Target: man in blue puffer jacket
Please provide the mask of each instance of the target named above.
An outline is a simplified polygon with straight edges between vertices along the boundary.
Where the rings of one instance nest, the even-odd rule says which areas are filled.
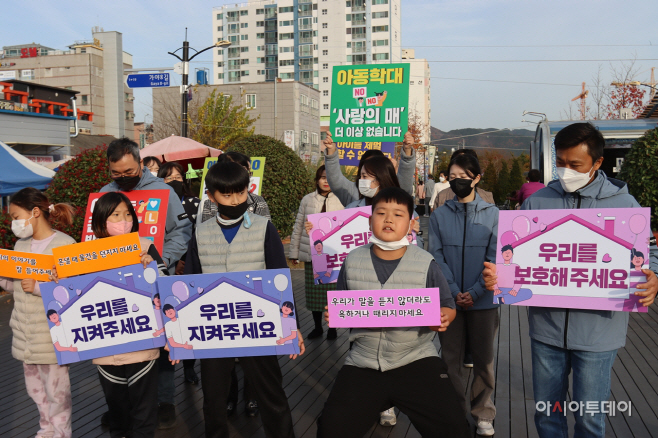
[[[572,400],[578,402],[594,401],[598,405],[609,398],[612,366],[618,349],[624,346],[629,317],[628,312],[529,307],[529,323],[532,351],[534,397],[536,402],[563,403],[566,399],[569,382],[569,373],[573,372],[573,385]],[[555,137],[556,159],[559,181],[552,181],[547,187],[536,192],[523,203],[522,210],[593,208],[629,208],[640,207],[623,182],[608,177],[599,169],[603,161],[604,138],[594,126],[588,123],[574,123],[561,130]],[[567,417],[545,410],[535,412],[535,422],[540,438],[568,437]],[[574,437],[603,437],[605,433],[605,413],[576,415]],[[652,303],[658,290],[656,249],[655,242],[651,248],[652,270],[642,270],[647,276],[647,283],[637,288],[647,290],[635,294],[645,296],[639,302],[646,307]],[[495,282],[495,266],[486,263],[483,274],[488,288]]]

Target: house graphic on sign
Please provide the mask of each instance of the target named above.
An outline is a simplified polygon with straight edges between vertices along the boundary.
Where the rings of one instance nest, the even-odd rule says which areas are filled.
[[[544,266],[551,268],[569,268],[571,273],[572,268],[589,268],[589,273],[594,268],[599,268],[603,266],[610,272],[614,270],[622,270],[628,274],[630,255],[633,244],[615,235],[615,217],[603,217],[603,227],[597,226],[590,222],[574,215],[570,214],[510,244],[514,250],[514,262],[522,267],[529,266],[536,268]],[[563,296],[567,295],[594,298],[612,298],[625,299],[629,297],[629,288],[609,289],[593,287],[587,282],[581,287],[570,287],[562,288],[530,285],[527,280],[524,286],[532,289],[533,294]],[[540,254],[542,245],[549,247],[557,247],[556,255],[560,251],[565,251],[560,261],[557,255],[548,259]],[[591,263],[583,263],[583,259],[573,252],[573,248],[580,250],[581,245],[590,245],[589,259]],[[590,248],[596,242],[596,248],[594,254]]]
[[[369,219],[371,215],[363,211],[359,211],[347,219],[339,226],[334,228],[321,239],[325,248],[336,248],[336,252],[345,252],[345,246],[341,246],[341,236],[349,233],[350,234],[361,233],[369,228]]]

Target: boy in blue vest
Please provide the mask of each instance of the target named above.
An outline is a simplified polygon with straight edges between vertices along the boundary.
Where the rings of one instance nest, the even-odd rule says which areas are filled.
[[[265,218],[251,213],[247,209],[249,174],[245,168],[234,162],[219,162],[210,168],[205,180],[209,199],[219,207],[216,218],[198,225],[189,245],[185,263],[184,275],[194,274],[288,268],[281,239],[274,225]],[[240,363],[253,389],[260,410],[265,436],[275,438],[294,438],[291,413],[282,384],[282,375],[276,356],[240,357]],[[210,438],[229,438],[227,418],[227,399],[231,383],[231,373],[235,365],[234,358],[217,358],[213,359],[201,359],[201,374],[204,399],[203,408],[205,423],[205,437]],[[301,354],[305,351],[302,337],[298,332],[298,338]],[[294,360],[297,355],[290,355]]]
[[[407,235],[413,224],[414,199],[401,188],[393,187],[382,190],[373,198],[370,225],[372,236],[369,244],[355,249],[346,257],[337,281],[337,290],[357,290],[427,288],[440,288],[441,327],[420,327],[352,329],[350,335],[351,349],[337,377],[318,423],[318,438],[360,438],[378,421],[380,412],[395,406],[407,415],[423,438],[438,437],[469,437],[469,428],[464,411],[449,377],[446,365],[439,355],[433,342],[436,331],[445,331],[455,316],[455,304],[446,280],[431,254],[408,242]],[[328,323],[328,312],[324,316]]]

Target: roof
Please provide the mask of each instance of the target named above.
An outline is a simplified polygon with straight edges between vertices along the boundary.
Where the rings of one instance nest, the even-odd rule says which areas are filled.
[[[152,297],[151,293],[138,289],[134,285],[126,284],[110,280],[106,278],[102,277],[97,277],[84,288],[78,296],[78,294],[67,302],[60,310],[60,314],[67,310],[69,308],[87,292],[100,283],[104,283],[121,289],[141,295],[150,299],[151,301]]]
[[[344,221],[343,224],[335,228],[330,232],[321,238],[320,240],[324,241],[339,231],[346,225],[358,217],[363,217],[367,219],[371,216],[363,211],[359,211]]]
[[[238,282],[225,277],[221,277],[204,288],[204,292],[212,290],[224,283],[227,283],[237,288],[278,305],[280,304],[280,300],[265,294],[262,291],[261,281],[256,283],[257,279],[252,279],[254,283],[254,287],[252,288]],[[180,310],[197,299],[201,297],[201,294],[195,294],[195,295],[176,307],[176,310]]]
[[[0,196],[5,196],[10,195],[26,187],[33,187],[39,189],[45,189],[47,185],[51,182],[55,173],[51,170],[31,161],[27,158],[0,141]]]
[[[106,147],[110,143],[117,139],[113,136],[109,135],[89,135],[81,134],[76,137],[71,137],[71,155],[76,155],[86,150],[105,145]]]
[[[515,248],[537,237],[562,225],[568,221],[573,221],[582,225],[606,238],[615,242],[629,249],[629,250],[633,248],[633,244],[613,235],[608,234],[605,230],[595,226],[589,222],[572,214],[570,214],[559,220],[554,222],[547,226],[545,230],[532,233],[525,237],[511,244],[513,248]]]
[[[34,88],[49,89],[68,94],[75,95],[81,92],[77,91],[60,87],[55,87],[38,83],[37,82],[25,81],[13,79],[6,79],[1,81],[3,82],[10,83],[23,84],[30,87]]]
[[[651,100],[645,107],[642,113],[638,117],[638,119],[658,118],[658,93],[656,93]]]

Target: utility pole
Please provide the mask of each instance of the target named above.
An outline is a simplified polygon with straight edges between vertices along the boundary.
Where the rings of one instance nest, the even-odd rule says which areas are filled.
[[[189,47],[189,43],[187,40],[187,27],[185,30],[185,39],[182,47],[173,52],[167,52],[181,61],[183,69],[181,91],[181,137],[188,137],[188,88],[189,66],[189,62],[193,60],[196,56],[206,51],[216,47],[221,48],[225,48],[231,45],[231,42],[225,40],[219,41],[213,45],[206,48],[200,51]],[[176,54],[177,50],[182,50],[182,58]],[[195,51],[196,53],[190,57],[189,52],[190,49]]]

